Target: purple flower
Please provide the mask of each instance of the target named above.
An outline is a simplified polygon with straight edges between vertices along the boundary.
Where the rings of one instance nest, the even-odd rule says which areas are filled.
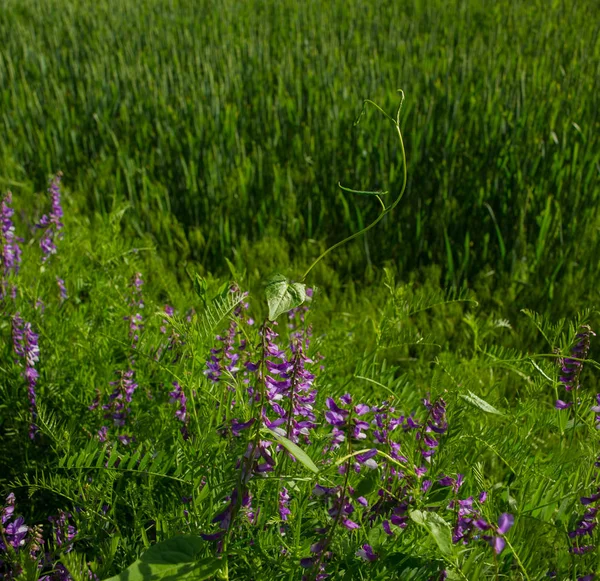
[[[329,496],[334,495],[338,491],[338,487],[327,488],[329,487],[324,487],[318,484],[316,484],[312,492],[313,495],[318,496]]]
[[[5,506],[0,508],[0,579],[13,579],[17,577],[21,574],[22,570],[20,563],[21,559],[18,556],[16,562],[11,558],[14,553],[19,553],[25,545],[29,545],[29,557],[35,559],[40,548],[40,536],[39,529],[35,527],[31,528],[26,525],[23,516],[15,516],[15,495],[11,493],[6,497]]]
[[[591,336],[596,336],[589,325],[583,325],[580,329],[575,338],[576,344],[572,347],[570,357],[563,358],[561,362],[561,372],[559,379],[567,392],[574,392],[580,388],[580,377],[583,366],[583,362],[587,357],[589,352]],[[558,409],[566,409],[572,405],[572,403],[567,403],[558,399],[554,406]]]
[[[142,315],[139,311],[145,307],[142,293],[143,281],[141,273],[136,273],[132,278],[130,283],[131,295],[129,306],[131,309],[131,314],[123,318],[129,321],[129,335],[132,340],[132,346],[136,348],[139,341],[139,334],[143,327],[143,319]]]
[[[46,228],[40,240],[40,246],[42,250],[42,262],[44,263],[57,251],[55,240],[61,236],[60,231],[63,227],[61,220],[63,216],[63,212],[61,204],[61,199],[60,182],[63,174],[59,171],[52,179],[48,191],[51,198],[51,210],[49,215],[44,214],[37,225],[38,228]]]
[[[463,484],[464,476],[458,473],[456,479],[449,476],[443,476],[439,478],[438,483],[442,486],[451,486],[454,493],[456,494],[462,485]]]
[[[239,436],[241,432],[249,428],[255,423],[255,419],[252,418],[246,422],[240,422],[239,420],[235,419],[232,420],[231,425],[232,432],[235,437]]]
[[[362,454],[356,454],[356,458],[359,464],[364,465],[372,469],[377,469],[377,463],[373,459],[378,453],[377,449],[374,448]]]
[[[581,504],[585,506],[590,504],[595,503],[600,499],[600,489],[599,492],[595,493],[588,497],[582,497],[580,500]]]
[[[504,513],[499,517],[498,526],[496,530],[497,535],[493,536],[483,536],[482,538],[487,541],[494,550],[494,552],[498,555],[504,550],[506,543],[505,539],[502,537],[511,529],[514,524],[514,516],[508,513]],[[478,525],[476,521],[475,525],[483,530],[487,530]],[[492,528],[489,524],[487,528]]]
[[[17,549],[25,545],[27,533],[29,529],[24,523],[24,518],[20,516],[7,523],[4,527],[4,533],[8,541],[12,546],[13,548]]]
[[[379,555],[375,554],[372,548],[369,544],[364,544],[361,549],[359,549],[356,553],[357,556],[370,562],[376,561]]]
[[[14,211],[10,206],[12,203],[12,193],[8,191],[0,205],[0,277],[0,301],[6,297],[9,286],[8,278],[11,274],[17,275],[21,261],[21,250],[16,237],[12,219]],[[16,293],[16,287],[13,287],[13,294]]]
[[[309,443],[311,431],[316,427],[316,417],[314,411],[314,405],[317,393],[313,386],[314,374],[306,367],[314,362],[305,355],[303,344],[300,340],[293,344],[291,359],[288,359],[287,353],[279,347],[275,341],[278,335],[271,327],[265,326],[261,332],[264,336],[265,357],[264,362],[267,373],[264,378],[268,407],[263,407],[261,414],[264,425],[296,443],[302,439],[305,443]],[[252,369],[247,363],[245,367],[251,371]],[[271,420],[269,413],[275,416]]]
[[[181,432],[184,439],[188,439],[189,436],[187,426],[189,420],[187,412],[187,399],[183,390],[179,383],[177,381],[173,381],[174,390],[169,394],[171,398],[169,402],[178,404],[178,408],[175,412],[176,418],[182,423]]]
[[[333,438],[329,450],[336,449],[345,440],[347,436],[354,440],[363,440],[367,438],[365,431],[370,428],[370,424],[366,421],[357,419],[357,417],[351,417],[351,411],[339,406],[331,397],[326,399],[326,405],[328,409],[325,413],[325,420],[333,427],[332,432]],[[361,416],[369,412],[370,408],[363,404],[358,404],[353,410],[355,416]],[[352,402],[352,398],[348,393],[340,397],[341,406],[350,406]]]
[[[36,425],[37,415],[37,409],[36,388],[39,375],[35,366],[39,359],[38,335],[32,329],[31,323],[23,321],[19,313],[15,313],[12,318],[12,334],[14,351],[18,357],[24,359],[25,365],[23,376],[26,380],[28,385],[28,395],[30,411],[32,420],[30,426],[29,435],[32,440],[39,429]]]
[[[72,550],[73,541],[77,533],[77,531],[75,527],[68,522],[72,515],[59,509],[59,514],[48,519],[53,525],[55,543],[57,547],[61,548],[63,552],[67,553]]]
[[[282,521],[287,521],[289,516],[292,513],[289,509],[289,505],[290,497],[286,488],[282,487],[281,491],[279,493],[279,511],[280,517]]]
[[[60,300],[61,303],[68,299],[68,295],[67,290],[65,285],[65,281],[57,276],[56,278],[57,284],[59,288]]]

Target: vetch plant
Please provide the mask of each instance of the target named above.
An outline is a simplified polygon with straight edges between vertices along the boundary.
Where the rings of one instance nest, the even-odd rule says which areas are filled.
[[[347,300],[326,277],[322,291],[306,285],[316,263],[344,243],[391,218],[408,182],[398,115],[391,120],[400,137],[401,191],[389,205],[383,192],[353,192],[374,198],[382,208],[376,220],[327,250],[296,280],[276,273],[265,285],[266,304],[259,303],[253,291],[260,283],[258,274],[240,275],[238,282],[193,276],[194,297],[139,240],[119,239],[119,212],[94,224],[93,245],[84,226],[72,229],[60,252],[61,274],[43,277],[36,260],[19,263],[19,291],[0,324],[7,348],[0,355],[0,444],[5,461],[0,488],[30,495],[21,517],[10,494],[2,510],[2,574],[39,581],[210,579],[416,579],[485,580],[541,578],[549,570],[568,578],[596,574],[598,483],[590,468],[598,455],[595,426],[600,416],[600,398],[592,408],[593,416],[580,414],[563,428],[571,437],[560,439],[553,407],[538,405],[557,384],[547,355],[537,358],[527,335],[519,336],[519,326],[481,321],[438,289],[439,272],[424,282],[396,282],[388,275],[384,286]],[[583,365],[595,370],[590,313],[577,321],[578,336],[563,363],[560,383],[569,394],[577,391]],[[45,221],[52,232],[43,247],[51,249],[62,229],[59,183],[54,180],[52,210]],[[568,345],[563,322],[550,343]],[[12,266],[7,279],[9,291],[16,273]],[[418,341],[428,329],[433,340]]]
[[[17,290],[16,284],[11,284],[10,281],[18,272],[21,261],[21,249],[19,245],[19,241],[15,234],[15,230],[12,218],[15,210],[11,207],[12,201],[12,192],[7,192],[0,205],[0,273],[2,277],[0,284],[0,301],[4,301],[9,294],[14,300]]]
[[[56,254],[57,250],[56,241],[62,237],[62,231],[63,225],[62,221],[63,215],[63,211],[61,203],[61,192],[60,185],[63,173],[59,172],[52,178],[48,191],[51,199],[51,209],[49,214],[44,214],[37,225],[37,228],[44,230],[40,242],[40,247],[42,251],[42,262],[46,263],[53,254]]]

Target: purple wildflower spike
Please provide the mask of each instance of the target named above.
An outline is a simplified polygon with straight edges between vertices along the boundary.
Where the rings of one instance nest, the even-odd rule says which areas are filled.
[[[7,192],[0,206],[0,301],[4,299],[8,294],[9,288],[9,275],[17,275],[21,262],[21,250],[16,236],[12,219],[14,211],[11,207],[12,201],[12,196],[11,192]],[[16,286],[12,286],[10,295],[16,297]]]
[[[28,397],[30,406],[31,420],[29,435],[32,440],[39,429],[36,425],[37,415],[37,404],[36,387],[39,374],[35,366],[39,359],[38,335],[32,329],[31,323],[24,321],[17,312],[12,319],[12,333],[14,350],[18,357],[24,359],[25,365],[23,376],[26,380],[28,385]]]
[[[137,347],[139,340],[139,334],[143,327],[143,319],[142,315],[139,311],[144,308],[144,302],[142,294],[143,281],[141,273],[136,273],[132,278],[130,283],[131,295],[129,306],[132,310],[130,315],[123,318],[129,322],[129,335],[132,341],[133,348]]]
[[[61,204],[61,194],[60,185],[62,173],[58,172],[51,180],[48,192],[51,198],[51,210],[49,215],[44,214],[37,225],[38,228],[46,228],[40,240],[40,246],[42,250],[42,262],[45,264],[52,254],[56,254],[56,240],[62,236],[60,232],[63,227],[62,221],[63,211]]]
[[[59,509],[59,514],[56,516],[51,516],[48,520],[53,524],[54,538],[57,547],[61,548],[62,551],[66,553],[71,552],[73,541],[77,533],[76,528],[68,522],[72,515]]]
[[[61,303],[68,299],[68,295],[66,287],[65,282],[65,281],[57,276],[56,279],[59,290],[60,301]]]
[[[288,491],[284,486],[279,493],[279,511],[280,517],[282,521],[287,521],[289,516],[291,513],[289,506],[290,497]]]
[[[178,408],[175,412],[175,416],[182,424],[181,431],[183,438],[187,440],[189,436],[187,426],[189,419],[187,412],[187,399],[183,390],[177,381],[173,381],[174,390],[169,394],[171,398],[170,403],[178,403]]]
[[[584,361],[587,357],[589,352],[591,336],[596,336],[589,325],[583,325],[580,329],[575,338],[576,344],[572,347],[570,356],[562,359],[561,364],[561,373],[559,377],[559,381],[568,393],[573,393],[580,389],[580,377]],[[567,403],[561,400],[557,400],[555,404],[556,409],[562,410],[571,407],[573,403]]]

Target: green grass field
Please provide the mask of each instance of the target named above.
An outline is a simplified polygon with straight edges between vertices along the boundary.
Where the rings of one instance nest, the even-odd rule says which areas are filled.
[[[344,261],[346,274],[362,275],[366,259],[392,262],[403,274],[427,264],[443,265],[445,282],[457,287],[490,269],[507,274],[542,302],[550,295],[565,300],[563,282],[585,292],[580,272],[597,277],[599,244],[598,126],[600,49],[593,2],[502,1],[496,2],[260,2],[109,1],[87,2],[4,0],[0,24],[1,158],[3,187],[44,188],[48,174],[63,169],[70,187],[89,211],[108,212],[125,200],[134,207],[128,218],[135,229],[153,233],[165,250],[178,258],[192,256],[216,272],[246,240],[256,242],[268,235],[285,239],[293,257],[304,240],[333,242],[372,218],[377,210],[372,202],[342,193],[337,183],[356,189],[393,189],[399,186],[400,167],[395,136],[376,118],[353,127],[364,98],[373,99],[390,112],[397,106],[396,88],[407,94],[402,119],[408,149],[409,179],[407,195],[398,213],[367,239],[365,249]]]
[[[0,578],[23,581],[382,580],[600,580],[600,459],[599,304],[600,256],[600,41],[596,2],[442,0],[398,2],[111,0],[0,0]],[[399,204],[370,230],[329,253],[302,277],[323,251],[370,224],[404,192]],[[366,98],[394,118],[402,89],[405,96],[398,118],[401,134]]]

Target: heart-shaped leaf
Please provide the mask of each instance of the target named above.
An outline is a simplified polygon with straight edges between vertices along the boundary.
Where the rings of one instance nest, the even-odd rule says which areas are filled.
[[[289,283],[286,277],[280,274],[275,274],[269,280],[266,285],[265,293],[269,310],[269,319],[272,321],[276,320],[279,315],[301,305],[306,299],[306,294],[305,285],[301,283]]]
[[[222,566],[222,562],[213,557],[199,561],[195,558],[206,544],[200,537],[187,535],[183,536],[177,536],[152,546],[135,562],[119,574],[105,581],[173,581],[177,580],[190,581],[202,581],[214,576]]]

